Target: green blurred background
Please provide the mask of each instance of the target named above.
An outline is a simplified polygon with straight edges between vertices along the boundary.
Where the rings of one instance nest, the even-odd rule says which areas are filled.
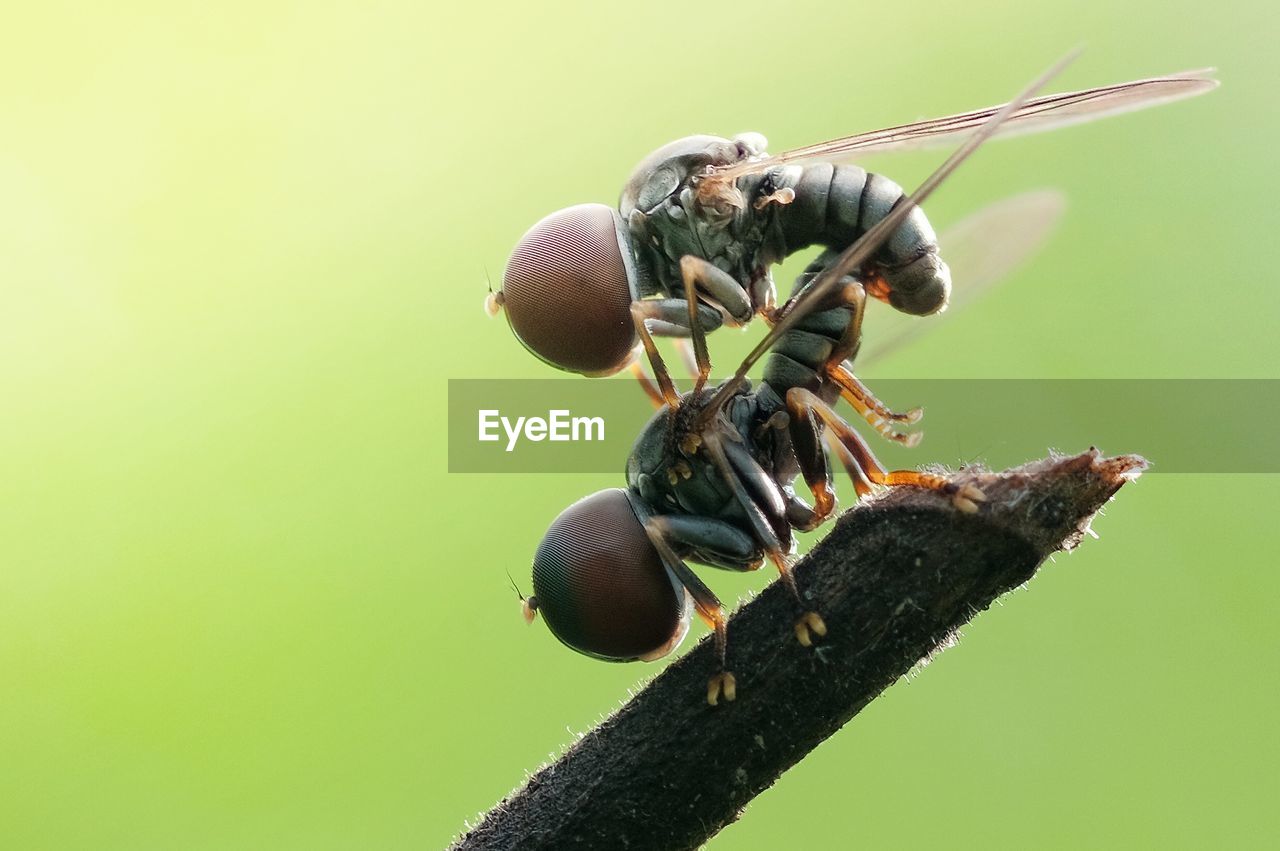
[[[1002,101],[1074,44],[1088,49],[1055,88],[1078,88],[1214,63],[1225,85],[1210,97],[1064,132],[992,145],[960,173],[928,208],[941,227],[991,199],[1048,184],[1066,189],[1072,205],[1056,241],[1008,286],[885,363],[877,374],[919,377],[1280,377],[1274,215],[1277,13],[1267,4],[1154,3],[723,3],[650,2],[630,4],[229,3],[32,4],[6,12],[0,53],[0,847],[20,849],[418,848],[440,846],[661,666],[595,664],[521,622],[506,570],[526,584],[530,555],[550,519],[574,498],[621,481],[619,476],[447,475],[445,379],[548,375],[480,305],[515,239],[542,214],[582,200],[613,201],[632,165],[657,144],[693,132],[764,131],[776,150],[848,132]],[[1126,490],[1094,526],[1100,534],[968,629],[961,645],[891,691],[759,799],[712,848],[891,846],[1009,847],[1262,846],[1277,834],[1275,477],[1150,475]],[[906,185],[920,179],[940,156],[920,152],[868,162]],[[955,463],[982,451],[930,434],[918,461]],[[730,601],[771,580],[764,574],[709,577]],[[712,339],[722,365],[748,346],[756,331]]]

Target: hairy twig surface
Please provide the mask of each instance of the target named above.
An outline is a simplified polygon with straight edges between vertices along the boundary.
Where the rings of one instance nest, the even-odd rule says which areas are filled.
[[[706,639],[552,763],[542,768],[457,841],[457,849],[678,849],[698,847],[739,816],[746,804],[921,660],[949,643],[958,628],[1004,593],[1027,582],[1050,554],[1076,545],[1097,510],[1146,466],[1136,455],[1105,459],[1092,450],[1074,457],[1055,457],[998,474],[964,471],[953,478],[978,485],[988,497],[978,514],[964,514],[936,493],[901,487],[853,507],[795,569],[799,583],[829,625],[829,634],[813,649],[802,648],[792,635],[798,608],[779,582],[771,585],[731,618],[729,667],[738,677],[738,700],[712,708],[705,701],[706,680],[716,670],[712,646]]]

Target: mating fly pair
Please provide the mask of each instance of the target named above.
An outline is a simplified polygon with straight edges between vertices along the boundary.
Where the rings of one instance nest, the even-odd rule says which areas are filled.
[[[961,511],[977,512],[983,493],[919,471],[885,471],[860,435],[831,406],[841,396],[883,436],[909,444],[914,439],[894,427],[919,420],[919,410],[898,415],[879,402],[852,374],[868,295],[909,314],[926,315],[946,307],[952,282],[931,227],[918,206],[975,149],[994,134],[1044,130],[1198,94],[1217,85],[1200,71],[1032,99],[1064,61],[1005,106],[853,136],[769,157],[754,133],[729,141],[701,135],[664,146],[643,161],[625,186],[618,212],[598,203],[570,208],[541,220],[518,244],[491,309],[505,308],[514,333],[534,354],[557,368],[601,376],[632,365],[661,409],[642,431],[627,462],[627,488],[599,492],[568,507],[552,524],[533,558],[534,595],[524,602],[528,619],[540,611],[557,639],[584,654],[611,661],[660,658],[681,643],[692,607],[714,632],[720,668],[709,681],[707,701],[733,700],[737,683],[726,667],[726,619],[722,605],[684,560],[732,570],[755,570],[767,560],[775,565],[800,606],[795,635],[806,646],[827,630],[819,614],[807,610],[789,568],[795,531],[812,531],[836,509],[827,441],[862,497],[876,485],[909,485],[942,491]],[[952,139],[968,132],[966,142],[910,196],[885,178],[839,162],[850,155]],[[772,328],[728,380],[711,389],[706,333],[722,324],[745,324],[759,313]],[[691,337],[697,377],[693,391],[679,395],[654,344],[654,335]],[[777,306],[769,267],[811,244],[824,247],[783,305]],[[649,358],[658,387],[651,386],[635,363],[639,350]],[[762,382],[751,390],[745,374],[766,355]],[[800,474],[813,495],[810,506],[792,488]]]

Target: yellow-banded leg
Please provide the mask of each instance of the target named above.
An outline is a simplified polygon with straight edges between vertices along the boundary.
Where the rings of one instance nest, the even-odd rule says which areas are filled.
[[[873,484],[888,486],[910,485],[938,491],[949,496],[956,508],[969,513],[976,512],[985,495],[974,485],[958,485],[938,476],[911,470],[887,471],[874,456],[862,437],[822,399],[806,389],[797,387],[788,391],[786,402],[792,425],[792,437],[803,472],[810,487],[830,488],[830,473],[825,461],[820,469],[816,464],[814,446],[821,447],[818,423],[823,425],[848,453],[846,464],[851,462],[864,479]],[[801,446],[805,454],[801,458]]]
[[[714,639],[719,669],[709,678],[706,698],[709,705],[716,706],[722,697],[727,703],[736,699],[736,678],[727,668],[727,618],[720,600],[692,571],[674,549],[669,541],[663,518],[652,518],[645,523],[645,530],[663,562],[689,594],[699,618],[714,631]]]
[[[647,319],[663,321],[659,302],[649,301],[633,301],[630,309],[635,329],[652,368],[660,396],[665,404],[674,409],[679,403],[679,395],[672,381],[663,359],[646,324]]]
[[[903,433],[896,430],[894,424],[913,425],[923,418],[923,410],[918,407],[904,413],[894,412],[877,399],[867,387],[854,375],[847,362],[827,366],[827,376],[840,390],[840,394],[862,418],[884,438],[911,447],[917,446],[923,436],[922,432]]]
[[[922,437],[921,433],[902,433],[893,428],[893,424],[911,425],[919,422],[923,415],[922,409],[916,408],[904,413],[894,412],[881,402],[852,372],[851,362],[860,348],[862,323],[866,305],[867,289],[860,283],[849,279],[838,292],[840,302],[850,310],[852,315],[839,341],[834,347],[826,363],[825,374],[840,390],[841,395],[861,417],[884,438],[912,447],[918,444]]]
[[[857,355],[861,341],[861,329],[868,293],[863,284],[852,278],[846,278],[841,287],[826,296],[815,308],[815,312],[843,307],[851,313],[839,340],[834,345],[823,366],[819,371],[823,378],[829,380],[856,412],[884,438],[911,447],[917,445],[922,438],[922,433],[904,433],[895,429],[893,425],[911,425],[919,422],[923,415],[922,409],[916,408],[904,413],[895,412],[883,403],[853,374],[850,361]],[[795,295],[782,309],[784,313],[795,299]]]
[[[639,300],[632,303],[631,312],[636,331],[654,372],[657,387],[648,379],[639,365],[634,362],[629,367],[656,406],[666,404],[675,407],[678,394],[653,339],[654,333],[674,337],[678,351],[696,382],[695,390],[701,390],[709,377],[711,366],[706,340],[706,329],[709,322],[713,328],[721,324],[720,309],[732,321],[739,323],[749,321],[752,314],[750,295],[732,276],[693,254],[682,258],[680,266],[684,287],[684,299]],[[715,306],[702,305],[701,298],[713,301]],[[684,316],[675,312],[682,309]]]
[[[645,373],[643,368],[638,361],[633,360],[627,368],[640,384],[643,390],[655,408],[662,408],[666,403],[661,391],[654,381]]]
[[[829,448],[840,460],[847,474],[853,482],[856,496],[860,499],[871,494],[873,490],[871,483],[867,479],[851,453],[830,430],[824,430]]]
[[[822,636],[828,631],[825,623],[816,611],[806,610],[793,573],[791,561],[780,534],[781,529],[790,540],[790,532],[786,517],[786,504],[780,490],[751,456],[736,443],[725,443],[712,424],[703,436],[702,441],[713,463],[746,515],[753,534],[768,558],[778,570],[782,580],[803,612],[795,624],[795,634],[802,645],[811,646],[813,635]],[[744,484],[743,476],[751,477],[752,491],[761,496],[759,502],[751,496]]]

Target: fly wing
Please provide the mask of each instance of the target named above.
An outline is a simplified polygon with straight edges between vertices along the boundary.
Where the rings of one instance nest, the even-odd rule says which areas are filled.
[[[953,288],[947,309],[941,317],[922,322],[918,318],[894,313],[900,319],[885,330],[873,348],[858,358],[859,367],[864,367],[903,347],[927,328],[934,328],[942,317],[950,316],[977,300],[994,286],[1002,282],[1040,250],[1054,232],[1065,210],[1065,196],[1057,190],[1045,189],[1024,193],[997,201],[971,214],[943,232],[939,239],[941,253],[951,272]]]
[[[1012,115],[1025,106],[1036,93],[1074,59],[1078,50],[1058,61],[971,133],[961,145],[910,194],[903,197],[886,216],[866,231],[781,308],[770,331],[746,356],[730,378],[721,384],[710,401],[697,416],[703,426],[719,412],[745,379],[747,372],[785,334],[803,317],[813,311],[844,277],[867,262],[917,205],[927,198]]]
[[[998,136],[1010,136],[1044,131],[1157,105],[1205,93],[1217,87],[1218,81],[1212,78],[1213,69],[1199,69],[1152,78],[1039,97],[1028,101],[1013,112],[994,133]],[[782,165],[815,162],[839,162],[870,153],[926,147],[953,142],[956,137],[974,130],[999,112],[1003,105],[844,137],[716,169],[711,175],[717,179],[735,180],[746,174],[759,172]]]

